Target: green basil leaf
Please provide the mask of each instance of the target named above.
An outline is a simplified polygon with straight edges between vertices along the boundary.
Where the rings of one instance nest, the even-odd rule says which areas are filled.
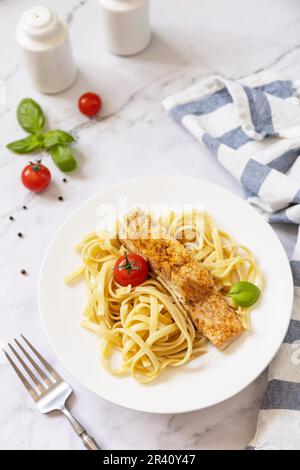
[[[32,134],[39,131],[43,129],[44,123],[45,121],[43,112],[40,106],[34,100],[29,98],[24,98],[20,103],[17,109],[17,118],[20,125],[27,132]]]
[[[73,143],[75,140],[73,136],[66,132],[61,130],[53,130],[44,134],[44,147],[45,149],[49,149],[54,146],[57,145],[62,145],[60,144],[67,145]]]
[[[43,144],[43,139],[41,135],[32,134],[25,138],[12,142],[7,145],[7,148],[13,152],[20,154],[25,154],[41,148]]]
[[[249,282],[245,281],[239,281],[231,286],[229,293],[227,295],[232,298],[232,299],[236,305],[244,308],[249,307],[255,303],[256,303],[259,298],[260,294],[260,289],[255,285]]]
[[[51,155],[54,162],[57,165],[61,171],[65,172],[69,172],[74,170],[77,168],[77,164],[75,159],[74,159],[70,150],[67,145],[56,145],[58,146],[51,147],[50,150]]]

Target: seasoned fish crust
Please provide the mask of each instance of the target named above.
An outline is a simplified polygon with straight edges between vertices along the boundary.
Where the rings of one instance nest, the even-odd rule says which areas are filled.
[[[129,251],[139,253],[148,261],[152,269],[167,285],[176,296],[198,330],[205,336],[219,349],[223,349],[227,346],[242,333],[243,328],[234,308],[229,305],[224,296],[218,289],[211,274],[203,267],[199,261],[193,259],[188,250],[184,248],[179,241],[163,234],[160,228],[160,233],[151,226],[151,217],[143,212],[136,210],[127,216],[120,231],[119,237],[121,242]]]

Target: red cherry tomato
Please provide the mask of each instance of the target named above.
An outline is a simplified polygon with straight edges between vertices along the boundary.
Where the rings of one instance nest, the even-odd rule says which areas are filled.
[[[127,286],[130,284],[133,288],[143,283],[148,277],[149,269],[148,264],[143,257],[137,254],[133,253],[129,253],[124,256],[120,257],[116,263],[114,269],[114,277],[116,282],[122,286]]]
[[[89,92],[84,94],[79,98],[78,102],[78,106],[81,113],[89,117],[91,117],[97,114],[100,110],[102,106],[102,101],[99,95]]]
[[[23,170],[21,174],[21,179],[24,186],[28,189],[35,192],[40,192],[47,188],[50,183],[51,179],[51,174],[47,167],[39,163],[32,163],[28,164]]]

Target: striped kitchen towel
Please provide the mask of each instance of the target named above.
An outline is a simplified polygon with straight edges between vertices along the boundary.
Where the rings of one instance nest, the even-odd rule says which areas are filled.
[[[206,78],[190,88],[164,100],[163,105],[168,112],[206,146],[218,161],[240,181],[244,189],[247,201],[256,206],[269,222],[300,224],[300,106],[298,96],[300,88],[299,83],[291,80],[282,80],[267,71],[240,81],[231,81],[216,77]],[[300,238],[299,234],[291,264],[294,277],[295,291],[295,299],[291,322],[282,346],[269,368],[269,380],[267,389],[262,400],[255,437],[249,445],[248,449],[300,449]]]

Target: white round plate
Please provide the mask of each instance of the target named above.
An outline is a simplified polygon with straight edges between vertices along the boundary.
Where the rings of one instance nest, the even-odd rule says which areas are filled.
[[[233,396],[253,381],[268,365],[282,343],[289,324],[293,298],[293,285],[290,267],[284,250],[270,225],[251,207],[238,197],[220,187],[202,180],[175,176],[154,176],[130,181],[111,188],[83,203],[65,222],[58,231],[48,248],[41,271],[39,287],[39,305],[41,317],[48,338],[60,361],[78,381],[101,397],[119,405],[142,411],[160,413],[175,413],[191,411],[213,405]],[[130,206],[144,204],[148,207],[157,204],[200,205],[213,216],[217,226],[227,231],[239,242],[251,249],[263,272],[265,284],[261,300],[251,313],[253,331],[244,334],[222,353],[210,346],[207,354],[179,368],[171,368],[163,372],[158,380],[149,385],[141,385],[130,377],[114,377],[104,370],[99,359],[99,341],[93,334],[79,326],[86,299],[85,285],[81,282],[73,287],[64,285],[64,276],[80,265],[80,257],[73,249],[83,236],[99,227],[100,216],[104,208],[117,208],[120,204],[124,206],[125,198]]]

